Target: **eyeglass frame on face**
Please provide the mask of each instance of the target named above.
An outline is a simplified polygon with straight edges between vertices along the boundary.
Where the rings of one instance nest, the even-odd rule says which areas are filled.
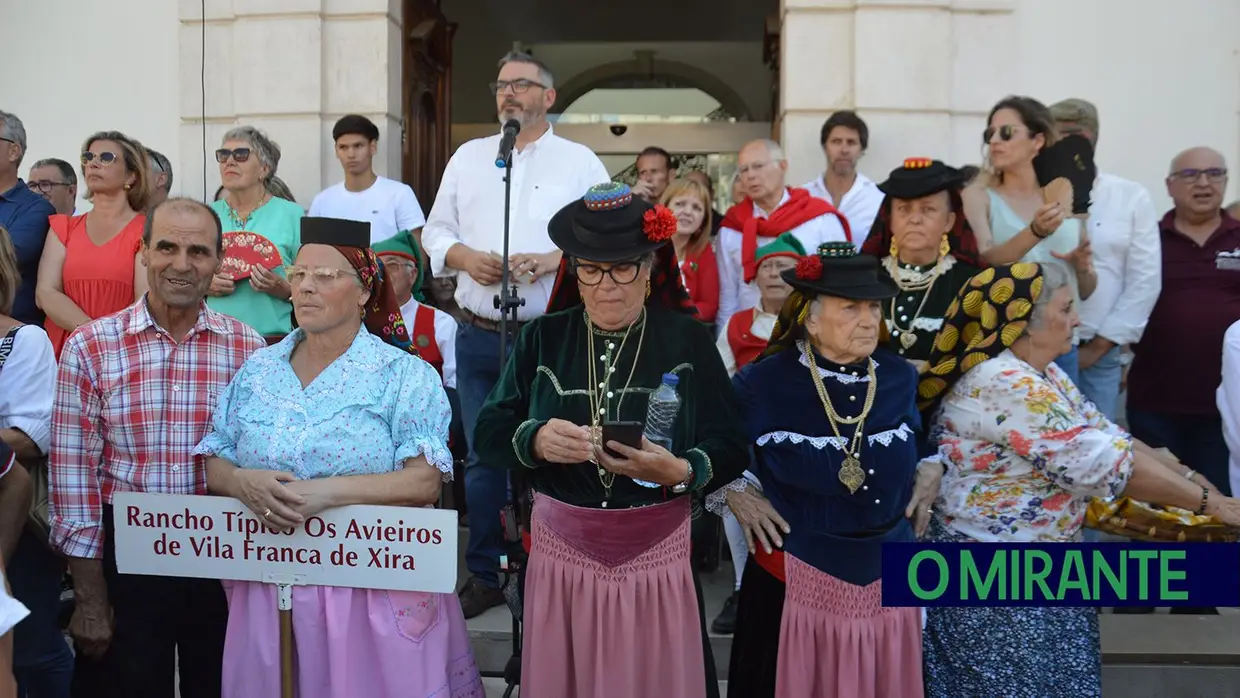
[[[215,152],[217,163],[222,164],[226,163],[230,157],[238,164],[247,162],[253,154],[253,149],[249,147],[241,147],[232,149],[219,148]]]
[[[85,167],[97,161],[100,167],[109,166],[122,158],[118,155],[110,151],[105,151],[97,154],[90,151],[86,151],[81,154],[81,166]]]
[[[1176,171],[1170,174],[1168,178],[1175,181],[1191,185],[1196,184],[1204,174],[1209,184],[1218,184],[1226,180],[1228,175],[1228,168],[1205,168],[1201,169],[1191,168],[1187,168]]]
[[[45,194],[50,194],[54,190],[56,186],[61,186],[68,187],[72,185],[68,182],[62,182],[47,180],[40,180],[36,181],[27,181],[28,188],[33,191],[39,191]]]
[[[333,282],[345,276],[349,276],[360,279],[360,277],[355,270],[348,270],[331,267],[307,267],[299,265],[286,265],[284,269],[286,278],[291,286],[301,284],[308,278],[314,277],[316,283],[328,283]]]
[[[512,89],[513,94],[525,94],[532,87],[537,87],[546,90],[548,86],[536,81],[522,78],[515,80],[500,80],[490,83],[489,86],[493,95],[498,95],[510,88]]]
[[[1014,138],[1018,129],[1023,129],[1032,136],[1032,131],[1026,127],[1013,124],[1004,124],[997,128],[988,126],[983,132],[983,143],[989,145],[992,141],[994,136],[998,134],[1001,141],[1008,142]]]
[[[583,264],[575,260],[569,265],[573,273],[580,283],[592,287],[600,285],[606,276],[610,276],[613,282],[619,286],[627,286],[635,282],[640,275],[643,262],[639,261],[625,261],[614,263],[606,269],[595,264]],[[632,268],[632,278],[625,282],[615,276],[616,269]],[[591,282],[582,277],[581,272],[584,268],[590,274],[598,273],[598,277],[596,281]]]

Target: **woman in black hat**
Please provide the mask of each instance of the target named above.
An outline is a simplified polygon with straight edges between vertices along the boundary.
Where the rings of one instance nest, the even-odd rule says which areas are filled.
[[[961,172],[939,161],[926,158],[909,158],[878,187],[886,194],[874,225],[862,248],[863,252],[881,259],[883,268],[899,289],[899,293],[883,303],[887,349],[912,362],[923,372],[946,311],[962,286],[979,271],[981,266],[975,238],[963,210],[961,191],[964,184]]]
[[[883,305],[899,290],[872,256],[857,253],[849,243],[827,243],[782,276],[794,289],[783,306],[766,352],[734,379],[762,493],[740,481],[708,499],[713,510],[723,498],[744,527],[753,551],[742,584],[729,678],[730,696],[851,696],[916,698],[922,695],[921,616],[917,608],[882,608],[879,561],[883,542],[911,542],[926,525],[942,472],[941,465],[926,457],[916,400],[917,370],[879,345]]]
[[[718,690],[690,556],[691,494],[708,492],[740,475],[747,458],[733,393],[710,331],[696,321],[669,240],[678,227],[673,213],[634,198],[627,185],[609,183],[595,187],[551,218],[548,235],[565,254],[546,314],[522,328],[504,372],[478,417],[474,444],[482,462],[522,471],[534,492],[531,553],[527,571],[524,616],[527,640],[522,659],[522,695],[534,698],[627,698],[633,696],[715,697]],[[641,435],[651,395],[671,385],[681,403],[664,447]]]

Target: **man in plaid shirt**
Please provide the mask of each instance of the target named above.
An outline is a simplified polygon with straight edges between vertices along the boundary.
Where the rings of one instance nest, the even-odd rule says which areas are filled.
[[[111,502],[115,492],[130,491],[206,495],[204,463],[190,454],[208,429],[218,397],[247,357],[267,343],[254,331],[239,321],[208,309],[203,300],[222,259],[221,221],[209,208],[194,200],[173,198],[156,208],[148,218],[141,248],[150,291],[126,310],[84,325],[70,337],[62,352],[53,410],[50,461],[50,513],[53,543],[67,556],[75,587],[76,607],[69,627],[78,649],[73,689],[76,697],[172,698],[178,657],[181,697],[219,698],[227,604],[218,581],[119,574],[116,567]]]

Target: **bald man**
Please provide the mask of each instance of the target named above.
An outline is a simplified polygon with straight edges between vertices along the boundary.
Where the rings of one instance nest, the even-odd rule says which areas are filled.
[[[1223,338],[1228,326],[1240,319],[1240,223],[1221,209],[1228,174],[1223,156],[1211,148],[1193,148],[1178,155],[1171,164],[1165,184],[1175,206],[1160,221],[1162,289],[1140,342],[1136,345],[1128,385],[1128,418],[1131,434],[1155,448],[1164,447],[1229,495],[1228,453],[1215,394],[1220,382]]]
[[[812,196],[806,189],[790,188],[786,185],[787,162],[781,147],[772,140],[760,139],[746,144],[739,152],[737,173],[745,198],[731,208],[724,218],[719,234],[716,248],[720,278],[721,295],[716,327],[725,332],[731,314],[756,306],[760,293],[752,283],[756,270],[756,249],[788,231],[801,242],[805,250],[812,253],[824,242],[854,240],[847,221],[830,203]],[[866,231],[858,232],[862,239]]]

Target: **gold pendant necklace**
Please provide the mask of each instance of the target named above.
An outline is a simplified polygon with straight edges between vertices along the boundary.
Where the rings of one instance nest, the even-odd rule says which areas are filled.
[[[865,473],[861,466],[860,454],[861,442],[864,435],[864,422],[872,408],[875,399],[877,384],[874,359],[868,359],[868,385],[865,403],[860,414],[854,418],[844,418],[835,411],[824,385],[809,342],[802,344],[802,351],[831,428],[836,437],[846,448],[845,456],[838,475],[838,480],[849,489],[850,494],[854,494],[863,484],[866,478]],[[856,429],[851,439],[846,441],[842,436],[839,427],[839,423],[856,425]]]
[[[627,342],[634,324],[642,323],[632,365],[625,385],[620,391],[614,413],[618,418],[623,400],[634,377],[637,362],[644,339],[645,327],[645,309],[643,308],[637,321],[627,327],[617,349],[614,342],[608,341],[603,355],[596,358],[595,351],[594,328],[587,312],[585,316],[587,334],[588,366],[587,371],[588,387],[587,391],[591,410],[591,439],[595,447],[601,447],[602,425],[606,418],[610,400],[615,394],[611,389],[611,379],[615,371],[615,365]],[[610,498],[611,490],[616,476],[595,462],[598,477],[605,490],[605,498]],[[595,365],[596,360],[603,363],[603,377],[598,377]]]
[[[898,260],[894,256],[885,258],[884,263],[889,274],[902,292],[909,293],[924,290],[924,294],[917,309],[908,322],[907,327],[901,327],[897,320],[896,309],[896,296],[889,301],[889,316],[891,325],[901,344],[906,351],[911,349],[917,341],[918,337],[914,331],[915,323],[923,311],[936,281],[946,269],[950,268],[951,264],[947,263],[947,257],[941,257],[930,274],[928,281],[909,283],[901,278]]]

